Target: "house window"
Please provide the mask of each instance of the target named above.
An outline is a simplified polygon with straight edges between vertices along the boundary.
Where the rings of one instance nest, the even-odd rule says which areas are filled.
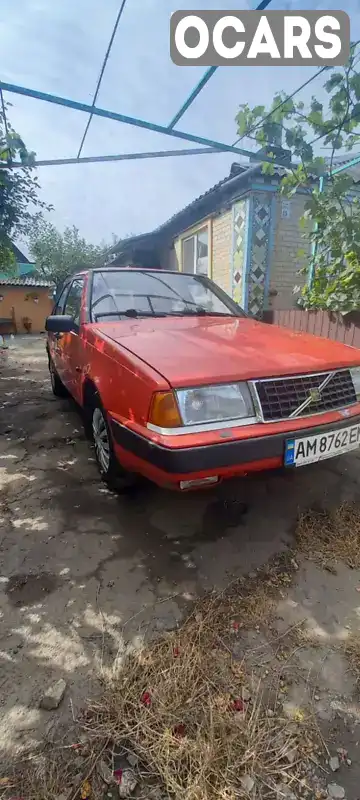
[[[182,271],[193,274],[203,275],[208,276],[208,228],[206,227],[198,231],[193,235],[183,240],[182,245]]]

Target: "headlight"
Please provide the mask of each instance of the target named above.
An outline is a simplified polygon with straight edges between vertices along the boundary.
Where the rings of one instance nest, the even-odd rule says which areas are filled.
[[[351,368],[350,371],[355,390],[356,395],[358,400],[360,399],[360,367],[354,367],[356,368]]]
[[[180,390],[176,392],[177,400],[182,419],[184,425],[208,423],[250,417],[254,417],[254,409],[249,389],[246,383],[235,383],[237,384],[219,385]]]

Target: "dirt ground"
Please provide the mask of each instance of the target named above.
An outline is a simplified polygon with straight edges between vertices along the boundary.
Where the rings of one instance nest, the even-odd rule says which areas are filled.
[[[79,414],[70,401],[54,399],[50,390],[43,337],[19,337],[11,342],[6,364],[0,366],[0,750],[3,759],[36,747],[52,726],[65,727],[77,714],[88,696],[97,696],[101,675],[111,670],[129,643],[138,645],[143,637],[176,627],[196,598],[206,590],[224,588],[232,579],[256,571],[274,555],[292,548],[299,510],[334,507],[345,501],[360,500],[359,453],[282,475],[276,474],[229,482],[211,491],[179,495],[148,486],[117,497],[100,482],[91,447],[84,437]],[[312,637],[309,645],[299,649],[300,680],[294,681],[286,702],[296,708],[311,699],[331,756],[341,747],[346,748],[351,764],[325,779],[343,786],[348,800],[360,798],[359,711],[357,683],[338,644],[352,633],[360,633],[360,571],[341,564],[328,572],[300,558],[295,580],[279,601],[276,626],[280,634],[302,621]],[[67,685],[64,701],[55,712],[40,710],[39,703],[46,687],[62,677]],[[268,645],[260,631],[248,632],[248,644],[266,661]]]

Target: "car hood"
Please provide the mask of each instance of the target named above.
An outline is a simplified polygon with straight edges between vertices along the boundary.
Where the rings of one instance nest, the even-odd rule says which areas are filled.
[[[96,330],[134,354],[153,368],[167,380],[171,386],[176,387],[252,379],[321,371],[360,364],[360,353],[357,349],[329,340],[244,318],[224,317],[168,317],[152,319],[129,320],[96,324]]]

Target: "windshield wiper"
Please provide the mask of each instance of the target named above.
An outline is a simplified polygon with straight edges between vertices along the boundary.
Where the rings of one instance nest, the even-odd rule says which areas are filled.
[[[184,309],[180,311],[174,311],[170,312],[172,316],[222,316],[220,317],[227,316],[235,316],[230,312],[220,312],[212,311],[205,309],[201,307],[198,307],[193,309]]]
[[[140,311],[133,308],[122,311],[117,311],[94,314],[94,319],[96,323],[100,318],[117,316],[115,317],[123,317],[136,319],[141,318],[162,318],[172,316],[180,317],[187,316],[214,316],[219,317],[236,316],[230,312],[220,312],[210,311],[201,307],[196,307],[198,308],[185,309],[177,311],[162,312]]]
[[[128,309],[124,311],[119,311],[107,312],[99,313],[94,315],[95,321],[96,323],[99,318],[116,316],[120,317],[124,316],[128,318],[133,318],[135,319],[143,317],[151,317],[149,318],[158,317],[164,317],[168,315],[163,312],[155,312],[139,311],[135,309]]]

